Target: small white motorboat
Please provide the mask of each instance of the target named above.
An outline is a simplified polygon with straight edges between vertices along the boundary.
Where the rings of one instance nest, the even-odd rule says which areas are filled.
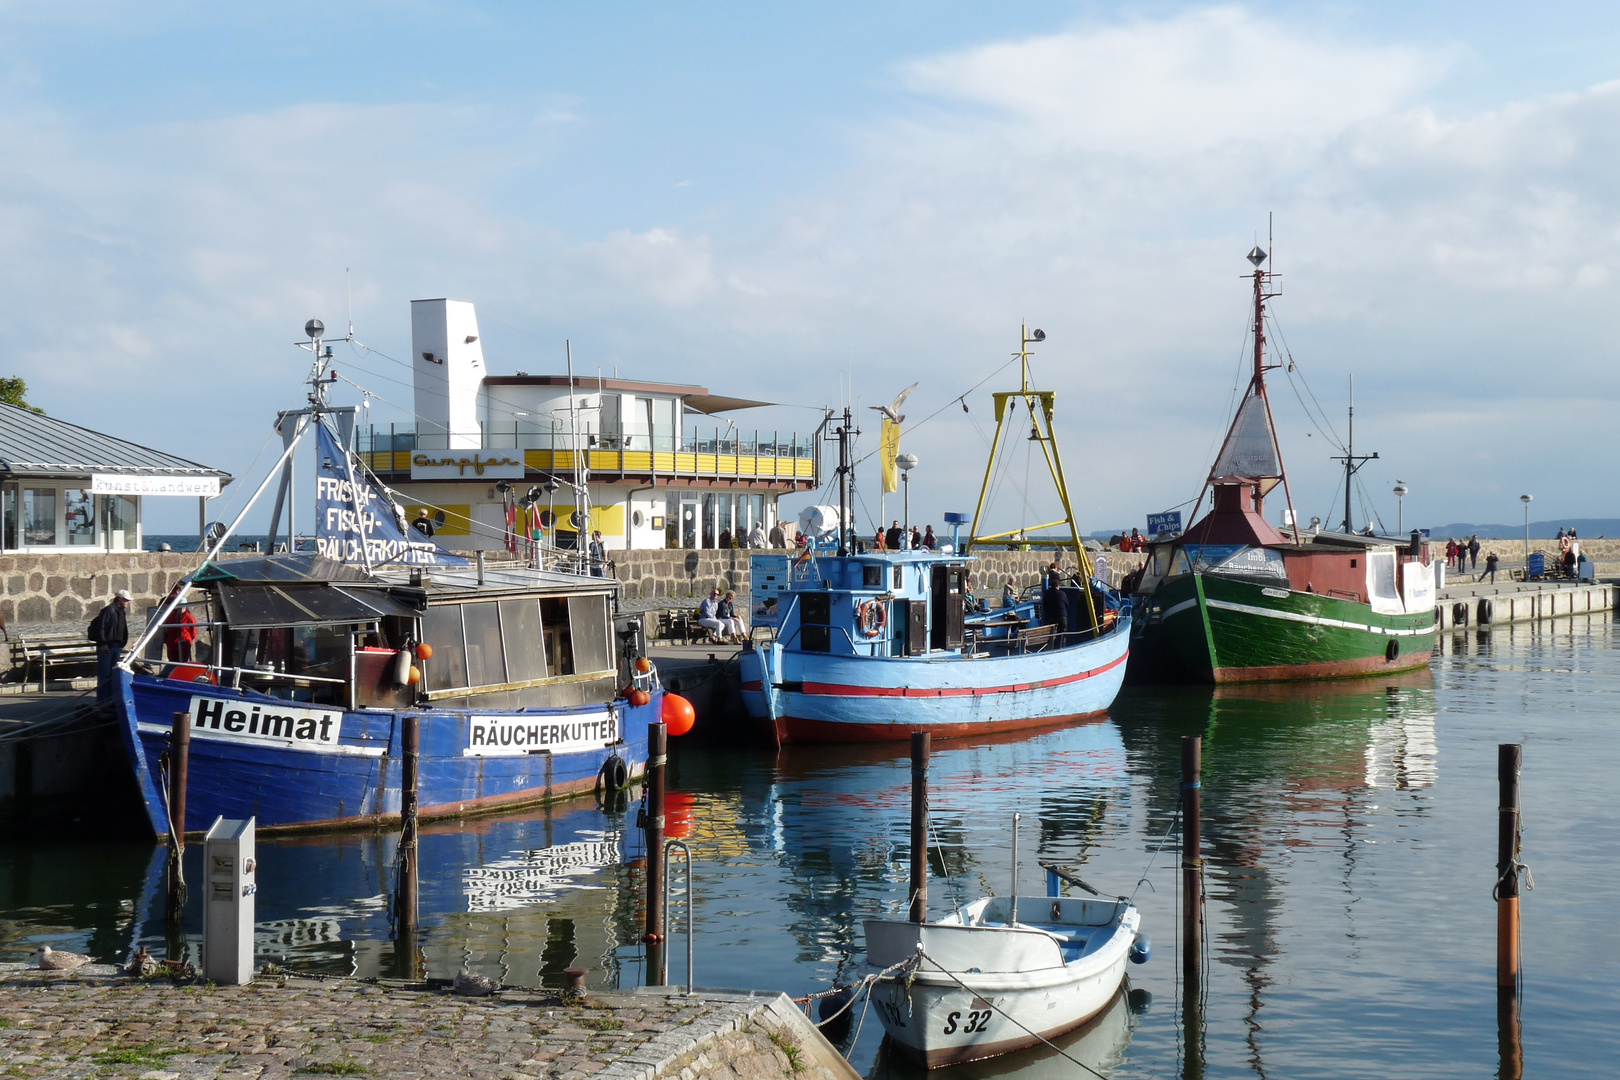
[[[1047,897],[985,897],[960,907],[933,923],[873,919],[865,923],[868,971],[874,976],[870,997],[893,1046],[903,1055],[928,1068],[990,1057],[1035,1046],[1082,1025],[1103,1011],[1120,991],[1128,961],[1146,962],[1152,946],[1139,932],[1139,911],[1126,899],[1065,897],[1058,894],[1065,879],[1096,893],[1072,874],[1047,866]]]

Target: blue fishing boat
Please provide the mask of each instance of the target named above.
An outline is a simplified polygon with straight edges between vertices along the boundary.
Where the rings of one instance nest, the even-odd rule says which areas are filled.
[[[917,730],[942,738],[978,736],[1083,719],[1104,713],[1122,686],[1130,637],[1130,602],[1097,577],[1076,528],[1051,423],[1054,393],[1030,388],[1027,346],[1045,337],[1038,331],[1023,334],[1021,390],[994,394],[998,427],[968,546],[999,538],[980,534],[998,449],[1013,425],[1014,404],[1022,402],[1052,473],[1066,518],[1037,528],[1067,523],[1069,534],[1040,541],[1038,546],[1072,550],[1075,564],[1051,577],[1039,596],[996,608],[969,593],[973,557],[968,553],[858,551],[849,527],[850,411],[838,430],[840,505],[816,516],[836,523],[795,555],[759,554],[751,558],[751,607],[754,629],[767,628],[769,639],[748,644],[738,659],[743,701],[752,718],[767,727],[777,744],[812,741],[868,741],[904,739]]]
[[[367,825],[399,820],[407,717],[419,731],[418,806],[421,820],[472,815],[626,785],[645,768],[648,726],[679,700],[663,691],[642,650],[638,618],[614,618],[615,580],[591,575],[574,552],[563,565],[472,562],[444,551],[405,522],[403,511],[349,449],[354,410],[329,407],[325,400],[329,357],[314,322],[309,329],[315,358],[309,408],[284,414],[283,493],[289,489],[294,449],[311,431],[317,436],[317,552],[226,559],[219,554],[235,527],[218,530],[201,567],[157,612],[116,673],[115,704],[122,738],[154,835],[205,830],[217,817],[256,818],[260,831]],[[171,823],[168,809],[173,733],[181,725],[190,733],[186,821]],[[270,530],[273,545],[282,506],[279,497]],[[254,499],[277,477],[273,467]]]

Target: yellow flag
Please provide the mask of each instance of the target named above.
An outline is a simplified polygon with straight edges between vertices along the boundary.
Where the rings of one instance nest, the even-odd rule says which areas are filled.
[[[881,480],[881,489],[883,493],[892,493],[898,491],[898,471],[896,460],[900,450],[901,426],[885,416],[882,420],[880,457],[882,469]]]

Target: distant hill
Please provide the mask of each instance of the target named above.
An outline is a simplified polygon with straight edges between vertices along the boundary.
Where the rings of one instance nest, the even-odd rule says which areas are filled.
[[[1560,529],[1574,528],[1579,537],[1590,539],[1620,537],[1620,518],[1606,519],[1591,519],[1572,518],[1550,521],[1530,521],[1529,534],[1532,539],[1550,539],[1555,537]],[[1525,534],[1524,524],[1492,524],[1452,523],[1430,528],[1431,538],[1444,538],[1478,534],[1481,538],[1504,539],[1523,538]]]

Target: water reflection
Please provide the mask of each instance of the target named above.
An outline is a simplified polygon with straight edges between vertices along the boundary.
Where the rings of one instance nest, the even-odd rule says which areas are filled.
[[[1620,762],[1607,703],[1620,685],[1620,654],[1608,640],[1554,623],[1537,633],[1516,629],[1466,637],[1467,648],[1409,676],[1300,686],[1128,689],[1108,720],[969,745],[934,745],[931,909],[1010,888],[1012,812],[1021,811],[1022,892],[1042,891],[1039,859],[1067,864],[1107,892],[1137,893],[1156,957],[1131,977],[1159,1001],[1095,1067],[1115,1077],[1164,1076],[1179,1071],[1224,1075],[1484,1075],[1497,1056],[1489,892],[1494,867],[1495,743],[1529,737],[1524,788],[1538,879],[1551,881],[1526,902],[1525,1070],[1534,1076],[1554,1027],[1593,1062],[1615,1050],[1613,971],[1589,960],[1620,950],[1610,897],[1620,893],[1608,838],[1620,833],[1605,791]],[[862,921],[902,911],[907,884],[910,765],[906,747],[675,747],[667,828],[694,848],[698,984],[806,993],[855,978],[863,963]],[[628,987],[643,981],[641,839],[634,805],[607,815],[590,804],[424,830],[420,934],[411,961],[438,978],[466,966],[516,984],[556,983],[564,966],[589,966],[592,987]],[[372,976],[396,970],[391,914],[396,837],[376,832],[261,843],[259,951],[296,967]],[[145,845],[0,845],[0,959],[21,960],[39,943],[118,957],[138,940],[161,952],[160,859]],[[1178,994],[1176,837],[1154,855],[1176,816],[1181,736],[1204,736],[1203,795],[1208,922],[1207,999],[1186,1011]],[[850,1053],[863,1073],[892,1075],[872,1016]],[[1076,1066],[1037,1059],[971,1067],[988,1074]],[[684,944],[674,939],[671,976],[684,979]],[[187,873],[199,881],[197,847]]]

